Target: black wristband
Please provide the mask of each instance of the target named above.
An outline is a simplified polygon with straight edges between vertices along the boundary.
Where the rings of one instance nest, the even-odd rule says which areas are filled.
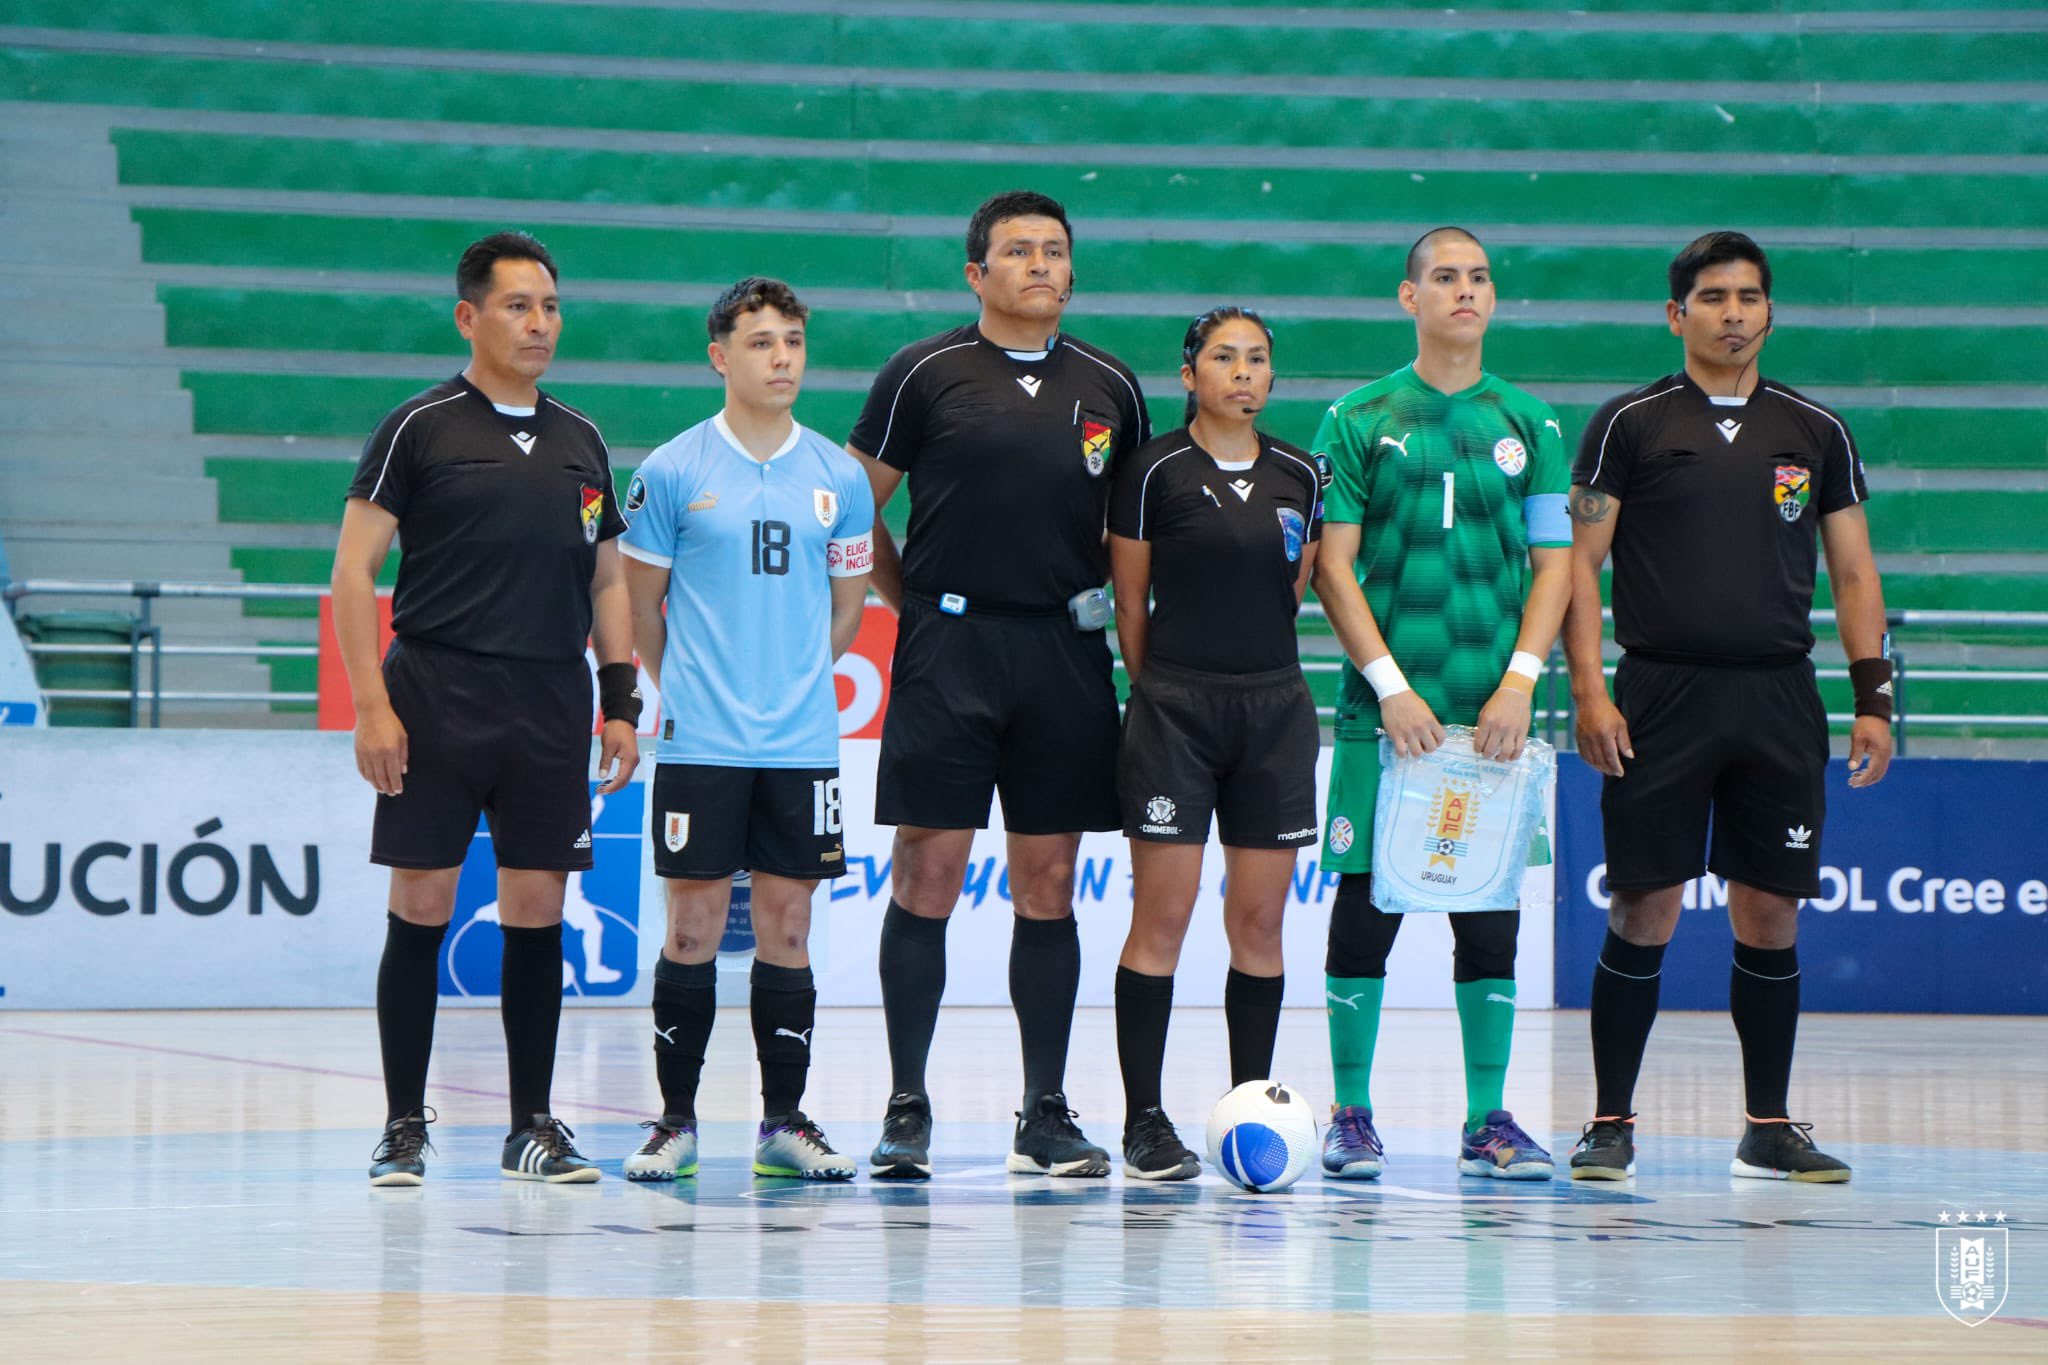
[[[642,696],[637,686],[638,668],[632,663],[601,664],[597,670],[600,709],[605,722],[620,721],[637,726],[642,710]]]
[[[1848,670],[1854,693],[1854,714],[1858,717],[1873,716],[1889,722],[1894,714],[1893,663],[1886,658],[1870,658],[1850,662]]]

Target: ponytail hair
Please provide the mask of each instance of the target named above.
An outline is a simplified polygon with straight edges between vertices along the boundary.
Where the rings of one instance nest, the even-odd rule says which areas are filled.
[[[1251,322],[1264,332],[1270,350],[1273,345],[1273,332],[1256,311],[1237,305],[1219,305],[1194,318],[1185,332],[1182,354],[1184,366],[1194,370],[1198,358],[1210,335],[1225,322],[1240,320]],[[1199,410],[1196,395],[1191,390],[1187,396],[1183,420],[1184,426],[1192,422]]]

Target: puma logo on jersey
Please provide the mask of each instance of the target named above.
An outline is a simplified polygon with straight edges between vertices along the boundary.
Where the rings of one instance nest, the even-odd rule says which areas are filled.
[[[778,1027],[775,1031],[773,1036],[794,1038],[807,1047],[809,1043],[809,1035],[814,1029],[807,1029],[801,1032],[782,1027]]]
[[[711,510],[717,506],[719,500],[716,494],[708,494],[703,497],[691,502],[686,505],[686,511],[695,512]]]
[[[672,1047],[677,1044],[674,1034],[679,1025],[663,1029],[659,1028],[655,1029],[656,1035]]]
[[[1250,480],[1239,479],[1231,482],[1228,487],[1240,497],[1241,501],[1248,502],[1250,494],[1253,490],[1254,485]]]
[[[1562,435],[1561,427],[1559,423],[1556,419],[1546,419],[1544,424],[1552,429],[1561,439]]]
[[[535,435],[523,432],[510,434],[510,438],[523,454],[529,455],[537,439]]]
[[[1042,384],[1042,380],[1034,376],[1027,375],[1018,378],[1016,382],[1023,388],[1027,395],[1035,399]]]
[[[1326,998],[1331,1003],[1343,1005],[1354,1010],[1359,1009],[1358,1002],[1362,997],[1363,992],[1347,997],[1340,996],[1332,992],[1326,990]]]
[[[1724,438],[1727,443],[1732,444],[1740,432],[1742,424],[1731,419],[1724,419],[1716,424],[1716,428]]]
[[[1407,456],[1406,445],[1412,434],[1405,431],[1403,437],[1397,440],[1389,436],[1381,436],[1378,442],[1382,445],[1390,445],[1396,448],[1402,457]]]

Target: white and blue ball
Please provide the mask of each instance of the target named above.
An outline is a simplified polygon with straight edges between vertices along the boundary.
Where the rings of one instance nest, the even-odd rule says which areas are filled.
[[[1317,1153],[1317,1127],[1310,1105],[1299,1092],[1275,1080],[1255,1080],[1236,1087],[1217,1101],[1206,1129],[1210,1164],[1235,1186],[1255,1192],[1270,1192],[1287,1188],[1307,1172]]]

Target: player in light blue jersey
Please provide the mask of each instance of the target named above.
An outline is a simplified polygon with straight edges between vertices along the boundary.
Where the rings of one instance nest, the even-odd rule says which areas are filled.
[[[653,799],[656,872],[665,880],[668,932],[654,974],[655,1053],[664,1112],[624,1168],[629,1180],[671,1180],[697,1171],[695,1095],[715,1012],[715,956],[726,922],[733,874],[750,868],[756,942],[750,1003],[765,1105],[753,1166],[756,1174],[844,1181],[856,1171],[800,1110],[817,999],[807,951],[811,899],[818,882],[844,873],[834,663],[858,630],[872,561],[873,500],[865,473],[841,448],[792,420],[804,369],[806,308],[781,281],[750,276],[724,291],[707,317],[711,366],[725,379],[725,408],[654,451],[633,476],[624,504],[632,525],[623,538],[636,647],[660,686],[662,711]]]

